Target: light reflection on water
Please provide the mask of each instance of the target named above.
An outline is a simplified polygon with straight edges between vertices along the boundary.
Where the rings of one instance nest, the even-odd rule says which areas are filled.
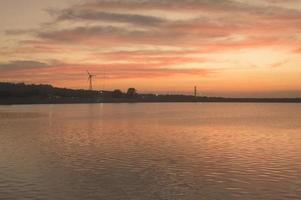
[[[261,199],[269,200],[301,199],[301,104],[215,104],[183,103],[181,104],[116,104],[5,106],[0,106],[0,199],[135,199],[139,200],[148,199]]]

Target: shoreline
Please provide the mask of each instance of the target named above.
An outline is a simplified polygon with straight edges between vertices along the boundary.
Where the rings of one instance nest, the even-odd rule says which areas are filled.
[[[23,83],[0,83],[0,105],[23,105],[46,104],[78,104],[101,103],[301,103],[301,97],[289,98],[272,98],[264,97],[260,98],[256,97],[246,97],[234,98],[230,97],[204,96],[187,95],[179,94],[139,94],[135,88],[129,88],[127,92],[125,93],[118,89],[111,91],[81,90],[77,90],[65,88],[59,88],[48,85],[27,85]]]
[[[100,103],[109,104],[135,103],[281,103],[285,104],[290,103],[301,103],[301,98],[213,98],[207,97],[205,98],[195,99],[179,100],[167,99],[163,100],[147,99],[63,99],[34,99],[36,100],[30,99],[22,99],[24,98],[16,99],[17,98],[11,99],[0,99],[0,105],[30,105],[61,104],[102,104]]]

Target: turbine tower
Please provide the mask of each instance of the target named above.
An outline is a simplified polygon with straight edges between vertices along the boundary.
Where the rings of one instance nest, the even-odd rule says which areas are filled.
[[[93,90],[93,86],[92,81],[93,83],[93,77],[97,76],[92,74],[88,71],[87,70],[89,84],[89,90]]]

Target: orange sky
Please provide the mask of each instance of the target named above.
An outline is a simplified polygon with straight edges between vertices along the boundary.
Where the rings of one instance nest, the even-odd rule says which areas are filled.
[[[193,85],[197,85],[201,94],[222,96],[301,97],[301,0],[142,0],[9,0],[0,1],[0,81],[52,84],[59,87],[88,88],[86,69],[97,76],[94,82],[95,89],[110,89],[120,88],[124,90],[129,87],[135,87],[141,92],[176,93],[193,93]]]

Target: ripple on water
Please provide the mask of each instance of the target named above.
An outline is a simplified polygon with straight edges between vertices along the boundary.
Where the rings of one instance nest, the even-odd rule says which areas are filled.
[[[191,200],[208,199],[263,199],[268,200],[301,199],[301,107],[297,104],[288,105],[278,104],[130,104],[112,105],[81,105],[12,107],[0,110],[0,171],[0,199],[140,199],[187,199]]]

